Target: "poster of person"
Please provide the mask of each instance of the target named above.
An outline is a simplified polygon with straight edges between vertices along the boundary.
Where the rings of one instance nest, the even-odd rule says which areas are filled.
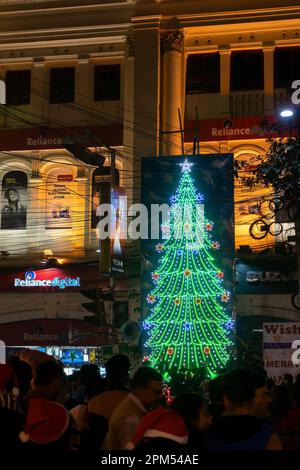
[[[74,184],[72,175],[68,175],[58,174],[56,170],[54,174],[53,172],[48,177],[47,183],[46,208],[46,220],[45,229],[68,229],[72,228],[72,210],[74,203]]]
[[[1,215],[1,229],[18,229],[16,230],[26,229],[27,209],[27,176],[24,172],[18,171],[10,171],[4,175],[2,182]]]

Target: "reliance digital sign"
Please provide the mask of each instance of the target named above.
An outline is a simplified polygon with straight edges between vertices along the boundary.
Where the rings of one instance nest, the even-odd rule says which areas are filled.
[[[27,271],[24,275],[23,279],[18,277],[14,278],[14,287],[19,288],[32,288],[36,287],[49,288],[55,288],[62,289],[76,287],[80,287],[80,277],[58,277],[56,269],[55,272],[48,275],[44,277],[42,273],[37,272],[33,271]]]

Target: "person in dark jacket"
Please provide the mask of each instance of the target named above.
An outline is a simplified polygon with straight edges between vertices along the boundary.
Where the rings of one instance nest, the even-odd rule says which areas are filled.
[[[255,392],[257,384],[254,376],[249,370],[241,369],[228,372],[223,378],[222,385],[225,410],[219,418],[214,423],[208,432],[205,439],[205,448],[209,450],[281,450],[282,448],[279,438],[274,432],[270,423],[263,418],[255,415]]]

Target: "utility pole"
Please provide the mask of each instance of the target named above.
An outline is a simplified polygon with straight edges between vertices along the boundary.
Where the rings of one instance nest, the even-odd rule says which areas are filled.
[[[115,289],[115,281],[114,274],[112,268],[112,242],[110,239],[109,261],[109,288],[112,295],[112,299],[110,303],[111,324],[112,326],[112,342],[114,346],[114,311]],[[110,169],[111,189],[113,188],[116,183],[115,176],[115,149],[110,149],[110,164],[111,162]],[[110,201],[111,199],[111,191],[110,193]],[[115,221],[115,219],[113,216],[113,220]],[[114,237],[115,235],[115,229],[114,231]]]

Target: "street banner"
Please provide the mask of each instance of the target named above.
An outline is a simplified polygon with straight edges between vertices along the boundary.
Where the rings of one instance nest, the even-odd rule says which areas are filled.
[[[263,323],[263,357],[265,366],[268,376],[274,380],[276,384],[282,383],[284,374],[287,373],[292,374],[294,377],[300,373],[300,348],[300,322],[289,322],[285,323]]]

